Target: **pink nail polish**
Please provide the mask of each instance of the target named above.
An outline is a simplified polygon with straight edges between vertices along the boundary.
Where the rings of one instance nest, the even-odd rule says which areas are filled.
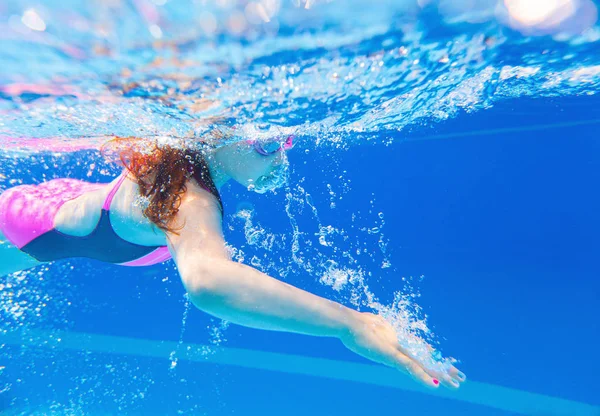
[[[438,383],[440,382],[436,379],[433,379],[433,383],[436,385],[440,384]]]

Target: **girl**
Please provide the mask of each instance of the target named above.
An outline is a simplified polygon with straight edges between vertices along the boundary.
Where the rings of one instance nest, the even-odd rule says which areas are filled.
[[[218,188],[232,179],[258,192],[263,192],[283,184],[288,163],[285,152],[293,147],[293,138],[237,142],[202,150],[196,145],[175,145],[134,139],[116,139],[113,144],[124,145],[118,155],[127,169],[110,184],[91,183],[70,179],[56,179],[37,185],[22,185],[7,190],[0,195],[0,276],[36,266],[44,262],[73,257],[84,257],[127,266],[147,266],[173,258],[192,303],[201,310],[224,320],[249,327],[339,338],[347,348],[366,358],[404,371],[424,385],[436,389],[440,384],[457,389],[466,377],[453,366],[446,373],[426,368],[398,343],[398,335],[391,325],[380,316],[358,312],[275,279],[249,266],[232,261],[226,248],[221,225],[223,210]]]

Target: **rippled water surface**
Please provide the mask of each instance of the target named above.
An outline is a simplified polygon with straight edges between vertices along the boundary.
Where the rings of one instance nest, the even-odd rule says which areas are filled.
[[[127,135],[166,135],[187,137],[201,133],[210,122],[226,120],[235,124],[265,129],[285,126],[314,140],[349,141],[378,132],[396,132],[416,124],[440,121],[461,113],[486,109],[502,99],[525,96],[539,97],[594,94],[598,88],[600,65],[597,49],[598,28],[592,26],[579,35],[526,37],[502,24],[493,13],[492,2],[475,24],[468,15],[450,16],[443,4],[424,2],[377,2],[371,7],[361,2],[315,2],[296,4],[290,1],[245,2],[167,1],[137,0],[133,1],[34,3],[9,1],[1,6],[3,46],[0,50],[2,89],[2,135],[13,138],[58,137],[72,140],[92,136]]]

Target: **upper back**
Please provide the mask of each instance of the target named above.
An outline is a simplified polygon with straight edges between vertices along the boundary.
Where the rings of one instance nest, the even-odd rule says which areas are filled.
[[[65,203],[57,213],[54,225],[57,230],[68,235],[83,236],[90,234],[98,223],[103,207],[108,208],[110,213],[110,222],[115,233],[121,238],[135,244],[152,246],[159,245],[166,245],[165,233],[149,221],[143,214],[143,203],[139,195],[139,189],[137,184],[128,177],[121,181],[122,177],[120,176],[111,182],[99,188],[84,193],[79,197]],[[105,206],[109,202],[109,206]]]
[[[135,181],[128,177],[119,184],[120,176],[110,183],[86,193],[75,199],[64,204],[55,218],[55,228],[62,233],[79,236],[84,236],[93,231],[99,220],[103,206],[114,190],[109,208],[110,212],[110,220],[113,230],[120,238],[135,244],[152,246],[159,245],[167,245],[167,234],[150,221],[144,214],[144,209],[147,203],[141,196],[139,187]],[[218,246],[222,245],[221,215],[220,202],[208,191],[199,186],[192,178],[186,184],[186,190],[180,197],[179,213],[173,218],[172,224],[175,232],[170,235],[179,241],[183,238],[190,239],[195,239],[201,235],[200,229],[209,230],[218,241]]]

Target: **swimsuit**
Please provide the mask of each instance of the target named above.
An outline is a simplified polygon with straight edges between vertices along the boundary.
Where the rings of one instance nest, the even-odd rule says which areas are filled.
[[[54,228],[54,221],[57,213],[63,204],[80,196],[85,193],[99,189],[105,184],[95,184],[72,179],[56,179],[37,185],[22,185],[7,190],[0,195],[0,230],[8,240],[21,250],[39,261],[44,262],[67,258],[84,257],[127,266],[145,266],[167,261],[171,256],[166,246],[143,246],[126,241],[116,234],[110,222],[110,205],[115,194],[126,177],[124,173],[109,193],[103,204],[99,221],[93,231],[85,236],[73,236],[62,233]]]

